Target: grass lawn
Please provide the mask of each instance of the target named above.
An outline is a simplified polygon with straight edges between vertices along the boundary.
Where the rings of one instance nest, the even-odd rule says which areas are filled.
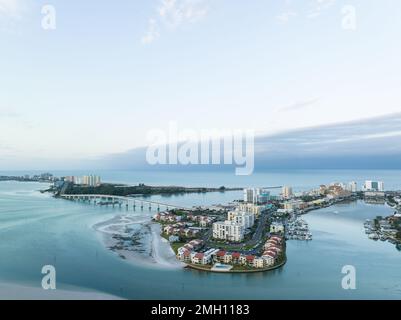
[[[177,253],[179,248],[185,245],[185,243],[181,242],[174,242],[176,243],[172,243],[170,244],[172,248],[175,253],[176,255]]]

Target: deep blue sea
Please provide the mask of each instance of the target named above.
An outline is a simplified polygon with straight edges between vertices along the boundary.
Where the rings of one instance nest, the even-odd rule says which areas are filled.
[[[288,241],[287,248],[288,263],[281,269],[269,273],[247,274],[214,274],[182,269],[151,268],[123,260],[105,246],[100,236],[92,227],[96,223],[110,219],[117,215],[127,214],[124,209],[99,207],[55,199],[37,191],[47,186],[39,183],[0,182],[0,283],[41,288],[41,267],[50,263],[57,268],[57,288],[61,290],[73,288],[95,291],[130,299],[401,299],[401,253],[391,243],[369,240],[364,232],[363,222],[378,215],[386,216],[392,213],[391,208],[381,205],[370,205],[360,202],[339,205],[313,212],[305,216],[313,233],[313,242]],[[325,183],[357,181],[360,185],[365,180],[384,180],[386,189],[401,190],[401,171],[312,170],[308,171],[275,171],[255,174],[248,177],[236,177],[232,173],[200,172],[171,173],[165,172],[53,172],[57,175],[100,174],[104,181],[111,182],[198,186],[261,186],[292,185],[296,191],[311,189]],[[223,203],[242,198],[242,192],[228,192],[226,193],[193,194],[163,198],[163,202],[188,206],[194,205]],[[343,265],[352,265],[356,268],[357,290],[343,290],[341,284],[343,276],[341,272]],[[140,215],[150,220],[153,212],[133,212],[129,215]],[[0,298],[5,298],[7,293],[0,291]],[[0,174],[17,174],[8,172]]]

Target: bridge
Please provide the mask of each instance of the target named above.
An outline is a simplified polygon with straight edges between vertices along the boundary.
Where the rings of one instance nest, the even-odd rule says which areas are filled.
[[[282,186],[270,186],[266,187],[261,188],[263,189],[281,189],[284,187]]]
[[[145,204],[151,211],[152,206],[156,207],[158,212],[162,208],[166,208],[166,210],[173,209],[188,210],[192,209],[181,206],[178,206],[170,204],[147,200],[124,196],[105,195],[85,194],[64,194],[59,196],[67,200],[83,202],[88,203],[92,203],[96,205],[106,205],[104,206],[112,205],[113,207],[117,204],[120,208],[124,206],[128,209],[132,207],[134,211],[138,207],[143,211]]]

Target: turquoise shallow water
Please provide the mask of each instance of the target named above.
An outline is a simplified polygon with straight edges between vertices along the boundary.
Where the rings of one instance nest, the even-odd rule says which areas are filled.
[[[54,199],[36,191],[45,187],[43,184],[31,183],[0,182],[0,282],[12,283],[40,287],[42,276],[40,272],[43,265],[52,264],[57,268],[58,289],[67,289],[71,286],[97,291],[132,299],[295,299],[401,299],[401,254],[392,244],[368,240],[362,227],[364,220],[379,215],[387,215],[392,212],[388,207],[361,203],[343,204],[313,212],[305,217],[311,227],[314,237],[313,242],[288,241],[288,263],[284,268],[269,273],[237,275],[204,273],[190,270],[163,270],[130,264],[105,248],[98,234],[91,226],[97,222],[109,219],[122,212],[118,209],[96,207]],[[241,197],[240,191],[226,194],[189,195],[173,197],[163,200],[170,203],[186,205],[224,203]],[[357,272],[357,290],[349,291],[341,289],[341,270],[344,265],[355,265]],[[185,184],[198,185],[203,181],[197,175],[193,176],[186,174]],[[318,184],[342,179],[329,179],[336,173],[325,173]],[[262,182],[264,178],[255,176],[256,184],[269,185],[277,181]],[[390,183],[398,189],[394,171]],[[308,175],[304,175],[307,188],[311,183]],[[301,186],[301,177],[297,176],[294,180]],[[317,182],[318,176],[313,176],[312,180]],[[219,176],[219,183],[224,176]],[[147,177],[140,177],[140,182]]]

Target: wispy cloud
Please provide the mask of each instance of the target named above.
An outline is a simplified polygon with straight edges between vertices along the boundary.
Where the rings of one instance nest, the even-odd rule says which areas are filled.
[[[142,43],[145,44],[149,44],[156,40],[160,36],[158,23],[157,22],[155,19],[151,18],[149,21],[148,29],[146,33],[142,38]]]
[[[318,98],[313,98],[315,99],[311,99],[303,101],[298,101],[284,107],[279,108],[277,111],[282,112],[292,111],[304,109],[308,107],[316,104],[319,100]]]
[[[19,27],[23,22],[26,15],[31,13],[30,8],[32,4],[31,0],[0,0],[0,33],[13,34],[19,33],[20,30]]]
[[[310,12],[307,15],[308,18],[312,19],[320,16],[323,11],[331,7],[335,4],[336,0],[312,0]]]
[[[25,5],[23,0],[0,0],[0,18],[5,18],[3,17],[17,19],[21,18],[22,12],[24,9]]]
[[[308,19],[313,19],[318,17],[326,10],[327,10],[336,4],[337,0],[309,0],[309,4],[307,6],[306,11],[304,10],[301,11],[296,9],[293,2],[291,0],[287,0],[284,2],[284,6],[285,6],[280,14],[276,16],[277,21],[282,24],[288,23],[292,18],[298,17],[304,17]]]
[[[277,18],[278,21],[283,24],[287,23],[292,18],[297,16],[298,14],[296,12],[290,11],[288,12],[284,12],[278,15]]]
[[[160,37],[160,30],[167,28],[175,29],[186,23],[193,23],[204,17],[208,12],[207,0],[162,0],[157,8],[155,16],[149,19],[148,30],[142,38],[142,43],[148,45]]]

